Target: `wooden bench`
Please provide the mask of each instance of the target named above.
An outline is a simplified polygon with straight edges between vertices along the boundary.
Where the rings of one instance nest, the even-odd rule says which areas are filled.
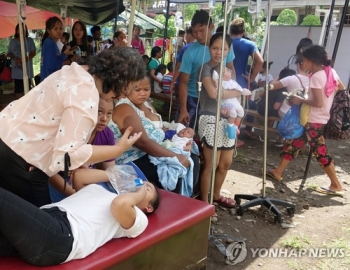
[[[261,124],[261,121],[264,121],[264,116],[260,115],[257,111],[251,110],[245,110],[246,115],[245,116],[242,123],[243,124],[246,126],[249,126],[264,130],[265,129],[264,124]],[[269,118],[268,116],[268,121],[275,122],[275,121],[278,122],[281,120],[279,117],[274,117],[270,116]],[[254,118],[254,122],[250,123],[251,122],[247,122],[247,115],[255,117]],[[277,128],[269,127],[267,127],[267,130],[273,132],[277,132]]]
[[[74,260],[60,265],[45,267],[39,267],[33,266],[16,257],[12,257],[0,258],[0,269],[4,270],[23,269],[30,270],[37,269],[60,270],[69,270],[73,269],[86,270],[114,269],[133,270],[145,269],[150,270],[167,269],[171,270],[188,269],[205,269],[207,256],[208,242],[208,235],[210,223],[210,218],[215,212],[214,206],[203,202],[166,191],[160,189],[161,201],[160,206],[156,212],[149,216],[149,224],[146,230],[139,237],[132,239],[125,238],[113,239],[84,259]]]
[[[151,92],[151,93],[150,97],[154,99],[160,100],[165,102],[169,102],[170,104],[171,100],[171,96],[170,94],[160,93]],[[174,95],[172,95],[172,102],[174,103],[176,100],[176,96]]]

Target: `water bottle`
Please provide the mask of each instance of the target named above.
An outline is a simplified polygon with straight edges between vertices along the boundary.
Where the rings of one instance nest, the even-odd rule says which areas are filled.
[[[135,192],[136,191],[144,185],[143,180],[138,177],[137,174],[132,166],[128,165],[114,165],[114,166],[107,168],[106,172],[110,182],[113,187],[118,193],[119,194],[131,192]]]
[[[78,46],[75,51],[76,54],[81,57],[82,53],[82,52],[79,46]]]

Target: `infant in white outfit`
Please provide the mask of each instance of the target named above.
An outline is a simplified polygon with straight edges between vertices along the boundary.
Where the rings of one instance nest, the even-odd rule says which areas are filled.
[[[174,145],[177,148],[185,151],[189,151],[191,150],[192,140],[193,142],[194,130],[191,128],[187,127],[181,130],[176,134],[172,137],[171,141]]]
[[[244,111],[242,107],[238,98],[241,97],[233,97],[235,98],[222,99],[221,104],[221,109],[228,109],[229,113],[228,124],[227,128],[232,129],[236,125],[236,132],[239,133],[238,127],[244,115]],[[232,79],[231,71],[229,69],[225,68],[223,76],[222,85],[223,90],[235,90],[239,91],[244,95],[251,95],[251,91],[245,88],[242,88],[236,81]],[[213,71],[212,78],[214,82],[216,88],[218,88],[219,75],[214,69]]]

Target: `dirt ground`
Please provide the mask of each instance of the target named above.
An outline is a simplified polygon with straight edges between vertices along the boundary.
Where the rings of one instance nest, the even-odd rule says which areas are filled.
[[[290,163],[283,175],[284,180],[280,183],[267,177],[266,186],[266,196],[291,201],[297,205],[294,215],[288,215],[286,208],[279,208],[283,214],[282,221],[283,225],[291,228],[282,228],[280,223],[274,223],[274,215],[266,208],[262,206],[257,206],[245,211],[243,217],[238,217],[234,211],[216,206],[219,221],[211,223],[215,234],[227,234],[230,240],[220,239],[226,247],[236,238],[242,238],[246,244],[247,256],[243,261],[234,265],[226,265],[224,256],[215,245],[209,242],[208,263],[207,269],[344,269],[350,269],[350,191],[350,140],[348,141],[326,141],[330,152],[335,160],[336,170],[345,191],[344,198],[320,194],[311,190],[316,186],[329,185],[329,180],[314,158],[312,160],[307,180],[302,184],[302,180],[307,159],[307,156],[300,156]],[[235,194],[261,194],[263,158],[263,142],[250,140],[245,140],[245,145],[239,149],[223,186],[222,194],[233,198]],[[267,167],[278,166],[280,149],[275,147],[273,143],[268,142]],[[275,255],[269,249],[286,252]],[[338,255],[328,253],[332,249]],[[263,132],[256,130],[257,135]],[[236,257],[230,257],[231,262]],[[270,139],[275,135],[270,134]]]
[[[331,269],[344,270],[350,268],[350,158],[350,140],[338,142],[332,141],[327,142],[329,149],[335,160],[337,173],[342,183],[345,193],[344,198],[323,195],[312,191],[313,187],[321,185],[329,185],[329,180],[314,158],[311,163],[308,178],[304,184],[302,180],[307,157],[301,156],[291,162],[283,176],[285,180],[280,183],[267,177],[266,186],[266,196],[291,201],[296,204],[296,210],[293,216],[289,216],[285,208],[279,208],[283,214],[282,223],[293,228],[282,229],[280,224],[274,222],[274,216],[267,208],[258,206],[245,211],[243,216],[239,219],[234,211],[216,206],[218,221],[212,224],[213,234],[227,234],[228,240],[222,237],[222,243],[226,247],[236,238],[241,239],[246,244],[247,256],[243,261],[234,265],[225,264],[225,256],[217,249],[215,245],[209,242],[209,246],[207,266],[207,270],[226,269],[275,269],[279,270],[290,269],[322,269],[326,270]],[[261,194],[263,158],[263,142],[249,140],[245,140],[245,145],[239,149],[223,186],[222,191],[223,195],[232,197],[236,194]],[[273,143],[268,143],[267,163],[269,167],[277,166],[279,162],[279,155],[280,149],[275,147]],[[299,256],[298,252],[305,251],[307,255],[312,249],[316,253],[318,249],[336,250],[344,249],[346,254],[340,253],[336,257],[309,255]],[[14,99],[13,95],[0,95],[0,111],[5,105]],[[288,251],[278,258],[266,255],[269,249],[280,251]],[[255,134],[263,134],[258,129]],[[271,133],[270,138],[275,137]]]

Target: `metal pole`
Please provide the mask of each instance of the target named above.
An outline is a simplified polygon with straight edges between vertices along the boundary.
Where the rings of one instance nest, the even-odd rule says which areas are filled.
[[[261,47],[261,53],[263,57],[264,58],[265,58],[266,46],[268,36],[270,33],[270,27],[269,29],[267,24],[266,22],[265,27],[264,35]],[[269,16],[269,14],[272,14],[273,10],[273,4],[270,2],[266,7],[266,11],[264,11],[268,14],[265,16]]]
[[[325,35],[324,42],[323,41],[323,46],[325,49],[327,45],[328,37],[329,33],[332,22],[333,13],[335,2],[335,0],[332,0],[332,1],[329,13],[327,24]]]
[[[345,21],[347,12],[347,8],[349,4],[349,0],[345,0],[345,4],[344,5],[341,19],[338,30],[337,37],[335,43],[334,49],[332,57],[332,61],[334,65],[335,62],[337,53],[343,28]]]
[[[213,146],[212,165],[212,169],[210,185],[210,189],[209,193],[210,203],[211,205],[213,202],[213,193],[215,181],[216,164],[217,154],[217,146],[218,128],[220,117],[221,112],[220,114],[221,109],[220,106],[221,102],[222,84],[222,76],[224,68],[224,54],[225,40],[227,22],[227,16],[228,0],[225,0],[225,5],[224,22],[223,29],[222,50],[221,61],[220,66],[218,87],[217,96],[217,102],[216,121],[215,126],[214,141]]]
[[[26,4],[25,1],[17,0],[16,1],[18,12],[18,16],[19,32],[20,44],[21,52],[22,66],[23,74],[24,94],[27,94],[29,91],[29,86],[27,70],[27,63],[26,59],[27,55],[26,54],[24,45],[25,41],[24,32],[23,27],[25,19],[21,17],[22,12],[21,11],[21,4],[24,5]],[[29,54],[28,57],[29,59]]]
[[[117,28],[118,19],[119,13],[119,0],[116,0],[116,12],[114,24],[114,33],[116,32]]]
[[[136,0],[131,0],[130,16],[129,21],[128,35],[127,44],[130,48],[131,45],[131,43],[133,32],[133,28],[134,20],[136,5]]]
[[[169,12],[170,8],[170,0],[168,0],[167,3],[166,15],[164,16],[166,17],[165,24],[164,34],[163,43],[163,51],[162,60],[162,64],[164,64],[165,57],[165,53],[164,53],[165,51],[167,35],[168,23]]]
[[[266,80],[265,89],[266,89],[265,94],[266,99],[265,102],[265,109],[264,130],[264,150],[263,157],[264,155],[263,172],[263,176],[262,193],[262,197],[265,197],[266,174],[267,166],[267,137],[268,115],[268,108],[269,84],[268,80]],[[270,41],[270,24],[272,9],[271,0],[268,0],[267,12],[268,12],[266,19],[266,28],[268,32],[267,35],[266,46],[267,44],[266,51],[266,62],[269,63]],[[266,70],[266,74],[269,74],[269,65],[267,64]]]

